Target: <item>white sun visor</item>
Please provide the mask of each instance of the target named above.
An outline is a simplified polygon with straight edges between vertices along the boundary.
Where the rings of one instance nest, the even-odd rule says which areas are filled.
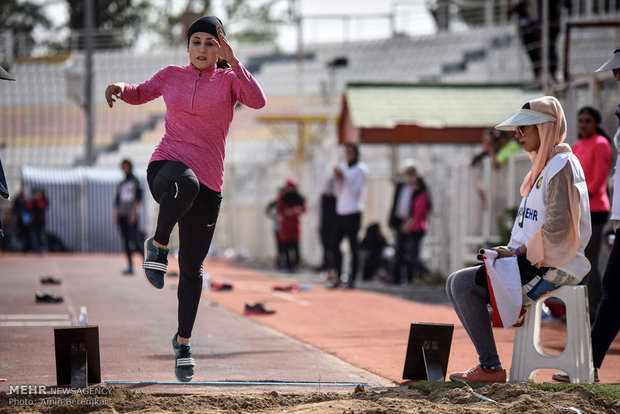
[[[0,79],[15,81],[15,78],[9,74],[6,70],[1,67],[0,68]]]
[[[548,114],[529,109],[520,109],[518,113],[509,118],[495,127],[497,129],[507,131],[514,131],[516,126],[531,125],[539,124],[547,122],[555,122],[556,118]]]
[[[620,68],[620,48],[617,48],[614,52],[614,57],[613,57],[606,62],[599,68],[595,71],[598,72],[605,71],[613,69],[617,69]]]

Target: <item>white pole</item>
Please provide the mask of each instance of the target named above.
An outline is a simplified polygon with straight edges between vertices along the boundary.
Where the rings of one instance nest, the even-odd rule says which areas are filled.
[[[92,58],[94,46],[93,43],[93,0],[85,0],[85,11],[84,15],[85,33],[85,95],[84,108],[86,113],[87,121],[86,141],[85,164],[91,166],[94,162],[93,144],[94,138],[94,108],[92,96]]]

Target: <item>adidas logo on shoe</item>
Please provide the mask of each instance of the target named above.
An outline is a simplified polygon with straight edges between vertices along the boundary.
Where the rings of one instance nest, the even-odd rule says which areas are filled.
[[[162,289],[164,285],[164,277],[166,273],[168,264],[167,257],[169,250],[155,246],[153,242],[155,238],[150,238],[145,241],[144,254],[145,260],[142,266],[144,270],[145,276],[150,285],[158,289]]]

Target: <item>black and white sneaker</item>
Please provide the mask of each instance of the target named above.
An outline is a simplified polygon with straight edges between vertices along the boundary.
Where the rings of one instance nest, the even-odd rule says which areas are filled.
[[[172,344],[175,355],[175,375],[180,382],[188,382],[192,380],[194,376],[195,361],[192,357],[191,350],[189,345],[182,345],[177,342],[177,335],[176,333],[172,340]]]
[[[167,270],[167,263],[168,265],[167,257],[169,250],[167,249],[157,247],[153,244],[154,238],[150,238],[145,241],[144,250],[144,254],[145,260],[142,266],[144,270],[145,276],[150,285],[158,289],[162,289],[164,285],[164,277]]]

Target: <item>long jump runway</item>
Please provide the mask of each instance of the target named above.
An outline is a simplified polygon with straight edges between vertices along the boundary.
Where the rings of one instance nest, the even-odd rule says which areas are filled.
[[[0,391],[8,391],[10,385],[56,385],[53,326],[66,325],[79,314],[81,305],[87,307],[89,323],[99,327],[100,350],[102,381],[148,392],[199,392],[198,387],[240,388],[278,387],[320,389],[349,389],[359,383],[375,386],[390,386],[392,382],[343,361],[333,356],[219,306],[207,297],[202,299],[192,339],[192,351],[197,363],[196,374],[191,386],[183,386],[177,383],[173,372],[174,360],[170,342],[176,328],[176,279],[167,277],[165,289],[157,290],[148,286],[140,270],[133,277],[119,274],[125,262],[121,255],[87,255],[51,254],[46,256],[24,255],[0,255],[0,374]],[[63,297],[65,302],[54,304],[35,303],[36,290],[43,290]],[[62,280],[62,285],[40,285],[40,277],[51,276]]]

